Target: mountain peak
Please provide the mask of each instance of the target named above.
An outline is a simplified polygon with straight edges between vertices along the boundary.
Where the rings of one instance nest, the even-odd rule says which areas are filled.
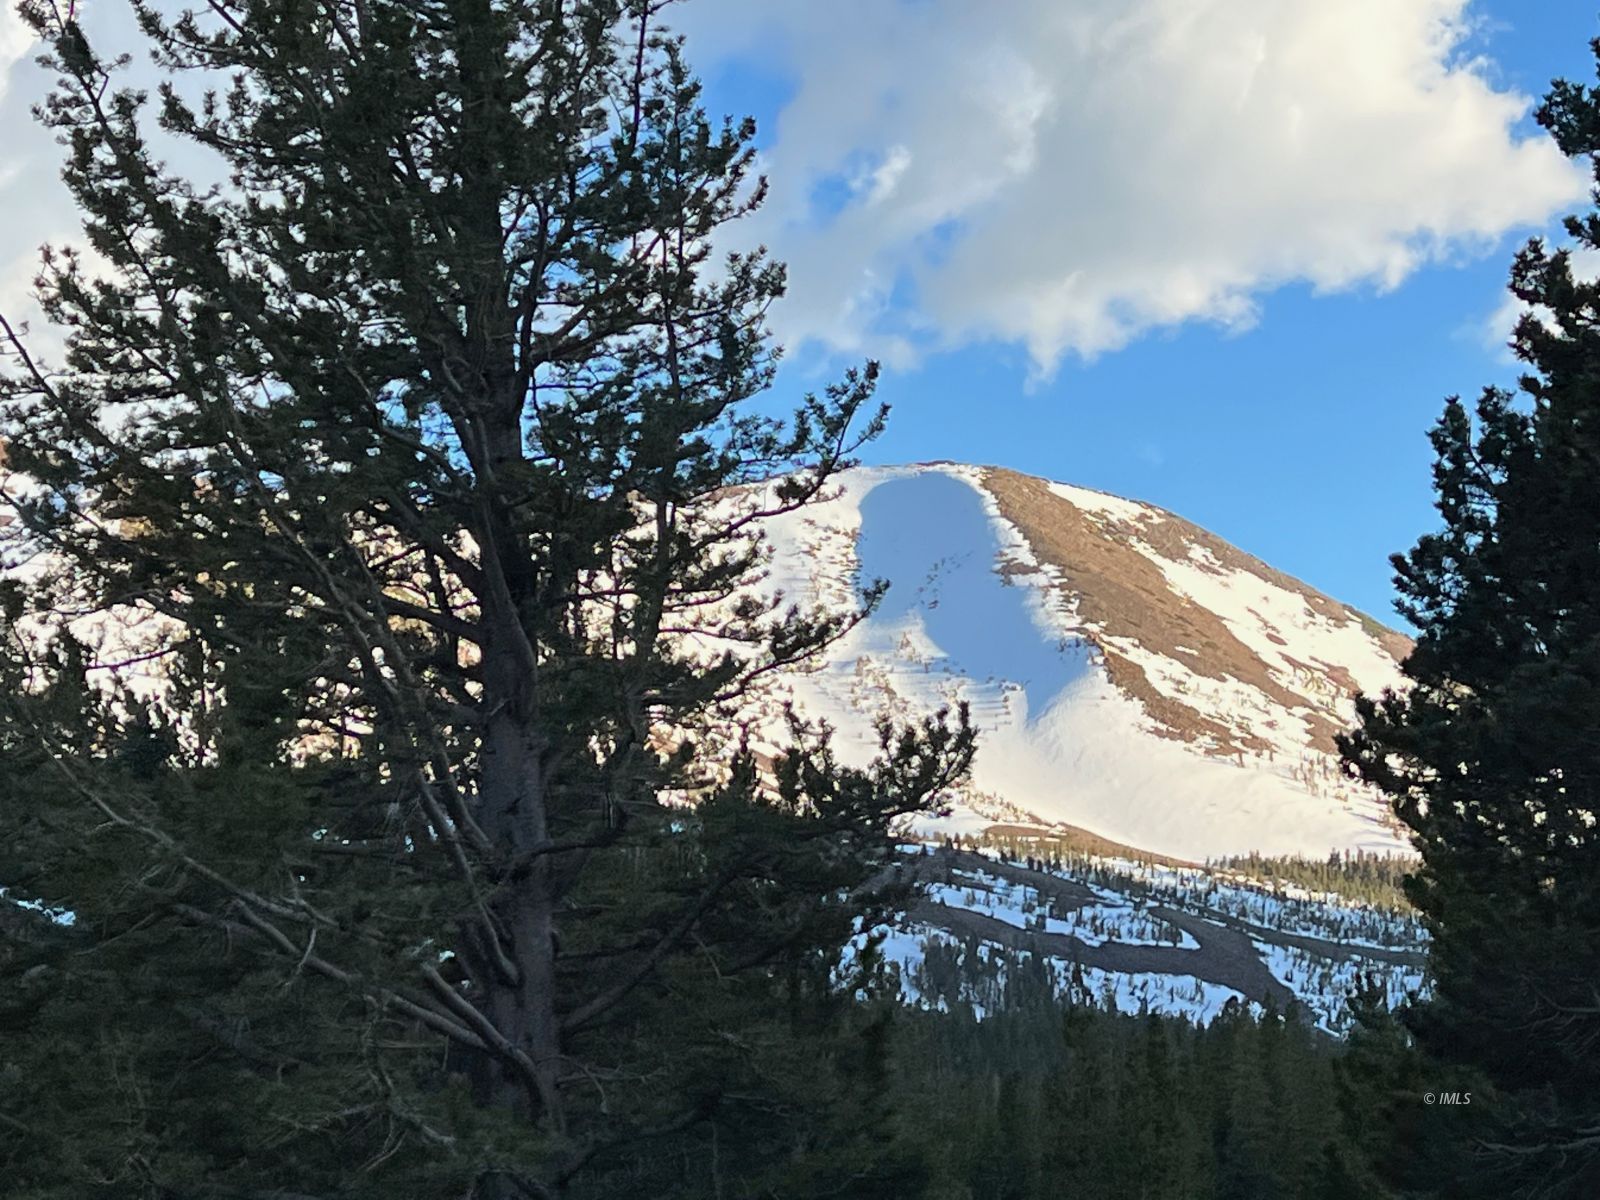
[[[1001,820],[1069,823],[1118,842],[1186,858],[1248,852],[1325,854],[1331,849],[1399,850],[1405,847],[1379,799],[1339,769],[1333,738],[1352,721],[1354,695],[1399,686],[1408,639],[1185,520],[1155,506],[995,467],[928,463],[847,471],[831,500],[768,525],[774,546],[774,582],[792,596],[834,606],[851,603],[863,584],[880,577],[891,585],[880,608],[838,645],[823,666],[783,681],[789,699],[840,728],[842,742],[865,754],[872,715],[907,718],[957,700],[967,700],[983,735],[971,787],[951,820],[964,829]]]

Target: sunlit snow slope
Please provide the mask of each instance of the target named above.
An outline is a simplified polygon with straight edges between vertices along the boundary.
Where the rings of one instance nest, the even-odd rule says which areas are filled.
[[[1243,852],[1325,854],[1331,849],[1403,849],[1377,798],[1339,773],[1332,735],[1349,724],[1353,694],[1397,685],[1406,639],[1158,508],[996,469],[935,464],[901,468],[861,468],[847,473],[832,500],[770,523],[775,584],[792,599],[844,606],[871,579],[891,584],[880,609],[834,648],[825,665],[781,685],[802,711],[832,721],[848,754],[864,756],[871,748],[871,718],[882,712],[904,718],[962,698],[969,702],[982,735],[972,787],[946,825],[968,829],[1002,821],[1060,822],[1145,850],[1190,859]]]

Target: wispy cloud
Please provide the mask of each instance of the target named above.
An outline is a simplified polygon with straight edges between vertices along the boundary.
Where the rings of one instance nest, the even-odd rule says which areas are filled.
[[[1511,364],[1517,361],[1511,351],[1509,344],[1516,326],[1525,312],[1533,311],[1542,318],[1548,316],[1548,310],[1529,307],[1508,291],[1498,306],[1484,320],[1478,332],[1485,348],[1496,352],[1503,363]],[[1571,269],[1578,278],[1588,280],[1600,279],[1600,250],[1580,246],[1571,252]]]
[[[0,99],[4,98],[8,88],[12,70],[17,63],[26,57],[34,42],[34,35],[9,4],[0,7]]]

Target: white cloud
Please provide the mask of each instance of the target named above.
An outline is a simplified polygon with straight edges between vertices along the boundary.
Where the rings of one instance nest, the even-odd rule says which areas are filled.
[[[772,198],[746,234],[791,263],[790,299],[774,314],[783,339],[907,360],[925,348],[989,339],[1022,343],[1045,373],[1063,357],[1112,351],[1149,330],[1195,320],[1247,328],[1264,291],[1299,280],[1323,290],[1395,286],[1426,261],[1484,248],[1509,229],[1538,225],[1583,195],[1583,175],[1543,137],[1516,132],[1530,99],[1495,88],[1482,62],[1461,59],[1471,19],[1467,0],[1027,0],[981,5],[964,0],[816,0],[755,7],[743,0],[698,0],[678,11],[697,67],[730,57],[782,55],[797,87],[766,140]]]
[[[1321,289],[1394,286],[1427,260],[1484,247],[1509,229],[1538,225],[1582,196],[1583,176],[1540,135],[1520,140],[1515,130],[1529,100],[1494,88],[1481,64],[1459,59],[1468,32],[1469,0],[960,0],[778,0],[698,0],[675,11],[701,70],[720,58],[782,58],[797,87],[766,140],[772,199],[739,236],[765,242],[790,265],[790,298],[774,312],[780,338],[905,364],[927,349],[987,339],[1023,344],[1044,373],[1063,357],[1111,351],[1150,330],[1197,320],[1246,329],[1265,291],[1301,280]],[[61,151],[27,113],[50,81],[30,63],[30,37],[6,0],[0,0],[0,126],[8,130],[0,163],[0,304],[17,317],[42,242],[71,236],[76,221],[57,176]],[[89,7],[90,31],[109,48],[139,44],[123,5]]]
[[[34,42],[33,32],[13,10],[11,5],[0,6],[0,100],[5,96],[12,67],[27,55]]]
[[[1501,302],[1483,322],[1479,332],[1485,348],[1496,352],[1501,363],[1514,364],[1518,362],[1511,350],[1509,344],[1516,327],[1524,313],[1531,311],[1553,327],[1550,311],[1542,306],[1528,306],[1507,290]],[[1578,247],[1571,250],[1571,268],[1575,277],[1581,280],[1600,280],[1600,250],[1587,247]]]
[[[911,154],[905,146],[897,145],[889,149],[875,168],[866,175],[863,181],[866,193],[865,203],[869,206],[879,204],[891,197],[901,178],[911,163]]]

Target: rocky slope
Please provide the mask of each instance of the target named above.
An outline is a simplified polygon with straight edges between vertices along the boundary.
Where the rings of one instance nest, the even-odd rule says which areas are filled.
[[[865,756],[871,749],[871,717],[885,712],[904,718],[964,698],[983,734],[973,781],[943,828],[970,830],[998,822],[1072,825],[1124,845],[1185,859],[1249,852],[1326,855],[1331,849],[1385,851],[1405,848],[1378,798],[1340,773],[1332,738],[1351,721],[1353,695],[1398,686],[1407,639],[1160,508],[994,468],[927,464],[849,471],[827,502],[770,523],[775,586],[794,599],[844,607],[874,578],[891,584],[883,604],[815,669],[783,680],[776,696],[835,724],[847,754]]]

